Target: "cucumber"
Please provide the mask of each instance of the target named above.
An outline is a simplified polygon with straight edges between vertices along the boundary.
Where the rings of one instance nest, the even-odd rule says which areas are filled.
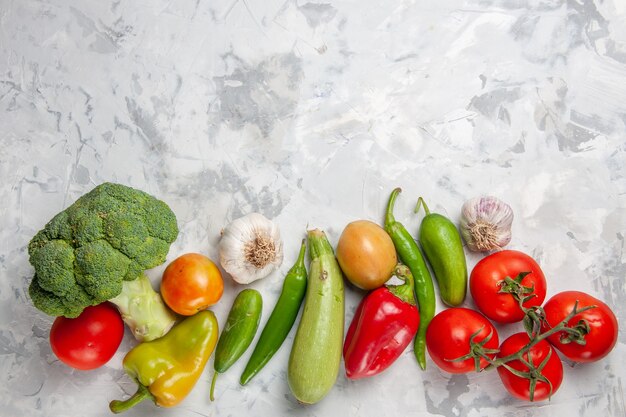
[[[338,376],[341,361],[344,330],[344,294],[343,275],[337,262],[332,248],[323,231],[316,229],[307,232],[309,251],[311,259],[309,277],[305,298],[303,311],[291,351],[288,368],[288,383],[293,394],[300,403],[313,404],[319,401],[331,390]]]
[[[415,210],[418,211],[420,206],[424,207],[426,214],[421,223],[419,231],[419,241],[437,281],[441,300],[449,306],[459,306],[465,300],[467,289],[468,276],[466,259],[460,234],[455,225],[445,216],[435,213],[431,213],[421,197]]]
[[[210,391],[210,399],[214,402],[214,392],[218,374],[226,372],[242,355],[248,348],[255,336],[260,320],[262,309],[262,299],[261,295],[257,290],[248,288],[241,291],[237,296],[234,301],[228,316],[227,321],[215,349],[214,370]]]

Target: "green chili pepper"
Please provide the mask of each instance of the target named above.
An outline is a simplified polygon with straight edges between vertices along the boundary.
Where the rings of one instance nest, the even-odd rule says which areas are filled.
[[[245,289],[238,294],[234,301],[228,316],[227,321],[218,342],[215,353],[214,368],[215,372],[211,383],[210,396],[212,402],[214,399],[214,393],[215,385],[218,373],[223,373],[233,365],[251,344],[259,324],[262,308],[262,298],[259,292],[253,289]]]
[[[414,352],[417,359],[418,363],[422,369],[426,369],[426,361],[425,356],[426,346],[425,337],[427,328],[435,312],[435,295],[433,283],[427,266],[417,244],[410,234],[402,224],[396,221],[393,215],[393,209],[397,195],[401,192],[401,188],[396,188],[391,193],[388,204],[385,219],[385,229],[390,236],[401,260],[409,269],[414,277],[415,285],[415,292],[418,303],[420,316],[420,321],[414,344]]]
[[[419,232],[419,241],[428,261],[431,266],[439,288],[440,297],[444,303],[450,306],[458,306],[465,300],[466,294],[468,277],[466,261],[460,234],[455,225],[447,218],[440,214],[430,212],[424,200],[420,197],[415,210],[416,214],[422,205],[427,215],[422,220]]]
[[[255,348],[240,379],[240,384],[245,385],[265,366],[281,346],[289,333],[295,321],[306,291],[307,281],[307,273],[304,261],[304,257],[306,250],[306,240],[304,239],[296,262],[286,275],[284,280],[281,294],[262,332]]]

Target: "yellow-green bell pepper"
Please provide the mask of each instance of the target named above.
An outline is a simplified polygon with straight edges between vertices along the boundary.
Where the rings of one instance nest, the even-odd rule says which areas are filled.
[[[171,407],[176,405],[184,399],[192,389],[199,378],[209,358],[215,347],[219,334],[217,321],[214,313],[208,310],[204,310],[186,319],[178,324],[164,336],[153,341],[141,343],[127,353],[123,361],[124,368],[128,375],[138,383],[138,390],[134,395],[125,401],[115,400],[110,403],[111,412],[120,413],[132,407],[145,399],[150,398],[160,407]]]

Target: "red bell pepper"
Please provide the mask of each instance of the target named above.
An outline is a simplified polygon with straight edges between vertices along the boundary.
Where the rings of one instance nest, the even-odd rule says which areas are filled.
[[[413,278],[408,268],[403,265],[398,265],[395,272],[396,276],[405,282],[400,285],[388,285],[377,289],[366,295],[360,303],[348,330],[343,349],[346,375],[349,379],[357,379],[375,375],[387,369],[403,352],[413,339],[419,326],[419,315],[415,300]]]

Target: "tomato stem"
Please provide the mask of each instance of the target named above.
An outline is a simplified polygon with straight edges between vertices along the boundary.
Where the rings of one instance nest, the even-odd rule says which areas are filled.
[[[557,325],[542,334],[536,331],[529,332],[530,342],[515,353],[495,359],[488,355],[500,352],[496,349],[487,349],[483,346],[493,337],[491,333],[479,342],[474,341],[479,334],[483,329],[483,327],[470,336],[470,344],[468,353],[460,357],[448,360],[452,362],[462,361],[472,358],[474,359],[476,371],[480,373],[480,358],[484,359],[490,364],[481,370],[484,371],[494,369],[500,366],[504,366],[510,370],[510,366],[505,366],[508,362],[516,360],[528,365],[531,370],[533,365],[528,363],[523,356],[528,353],[532,347],[556,333],[563,331],[567,333],[567,337],[572,341],[579,343],[580,338],[584,344],[584,334],[585,326],[589,326],[583,319],[573,329],[567,326],[568,322],[575,316],[585,311],[597,307],[595,306],[587,306],[582,308],[578,308],[578,302],[576,302],[571,312]],[[539,316],[536,311],[541,307],[536,307],[526,310],[529,315],[534,315],[536,320],[540,323],[544,318]]]
[[[563,344],[568,344],[574,342],[579,345],[585,345],[586,343],[585,336],[589,333],[590,329],[589,323],[585,320],[581,319],[575,326],[564,329],[566,333],[560,337],[560,342]]]
[[[480,363],[481,358],[485,359],[488,363],[492,363],[492,358],[487,355],[499,353],[499,349],[489,349],[484,346],[490,341],[493,335],[493,331],[491,331],[484,339],[479,342],[475,341],[476,337],[483,331],[484,327],[484,325],[470,336],[470,349],[469,353],[457,358],[446,360],[450,362],[458,362],[473,358],[476,372],[481,372]]]
[[[469,352],[461,357],[450,360],[452,362],[461,361],[473,358],[477,372],[481,372],[479,360],[484,359],[490,364],[481,370],[490,370],[502,366],[515,375],[529,380],[529,400],[533,402],[535,389],[538,381],[546,383],[550,386],[550,397],[554,391],[551,381],[542,374],[542,370],[547,364],[552,354],[552,350],[538,366],[533,365],[531,358],[528,354],[534,346],[558,332],[566,332],[561,338],[562,343],[574,342],[580,344],[585,344],[585,336],[589,330],[589,325],[586,320],[581,320],[573,327],[568,326],[569,321],[582,312],[598,307],[594,305],[578,308],[578,300],[574,305],[572,311],[559,323],[543,333],[540,332],[542,323],[547,323],[543,309],[539,306],[526,309],[521,305],[525,301],[523,293],[525,287],[521,286],[521,281],[527,273],[521,273],[514,279],[506,277],[505,285],[513,284],[518,286],[512,290],[503,292],[509,292],[518,300],[520,307],[525,312],[524,323],[530,341],[515,353],[502,357],[494,359],[488,355],[500,352],[496,349],[487,349],[483,346],[493,337],[491,333],[480,342],[474,341],[483,329],[482,327],[470,337]],[[522,372],[511,367],[507,363],[516,360],[528,367],[528,372]],[[524,359],[525,354],[530,360]]]
[[[534,292],[535,291],[534,284],[529,287],[522,285],[522,280],[532,272],[528,271],[521,272],[514,278],[507,276],[501,281],[499,283],[500,289],[498,293],[510,293],[518,303],[521,310],[526,313],[527,309],[523,305],[524,303],[537,296]]]
[[[485,370],[493,369],[506,363],[513,360],[522,360],[524,354],[530,351],[530,349],[541,341],[546,339],[552,335],[561,331],[565,331],[569,333],[577,330],[567,327],[567,323],[575,316],[585,311],[597,307],[595,306],[588,306],[578,309],[578,302],[576,302],[572,311],[557,325],[545,332],[540,334],[534,334],[532,337],[530,342],[516,353],[490,361],[490,365],[485,368]]]

